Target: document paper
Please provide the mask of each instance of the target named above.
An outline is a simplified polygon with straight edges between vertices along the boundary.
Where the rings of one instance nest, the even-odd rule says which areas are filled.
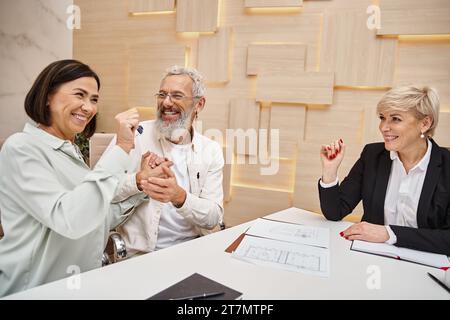
[[[258,218],[246,232],[246,234],[265,238],[273,239],[290,242],[298,244],[303,244],[327,248],[329,247],[329,229],[325,228],[308,226],[297,224],[271,220],[262,218]]]
[[[300,272],[325,277],[329,277],[329,249],[294,243],[284,242],[282,241],[257,237],[246,235],[236,250],[232,253],[232,257],[262,266],[273,267],[290,271]]]

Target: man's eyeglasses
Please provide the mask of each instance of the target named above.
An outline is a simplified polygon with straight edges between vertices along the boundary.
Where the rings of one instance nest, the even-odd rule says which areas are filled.
[[[157,99],[162,101],[166,99],[167,95],[169,97],[172,102],[180,102],[186,99],[189,99],[196,98],[198,97],[185,96],[181,94],[177,93],[172,94],[163,92],[158,92],[160,93],[156,93],[155,96]]]

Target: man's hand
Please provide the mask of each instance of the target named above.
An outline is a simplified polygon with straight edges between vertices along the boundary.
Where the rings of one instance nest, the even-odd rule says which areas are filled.
[[[162,167],[166,166],[167,168],[173,165],[173,162],[168,160],[167,158],[163,158],[152,152],[147,151],[141,158],[141,162],[140,171],[136,173],[136,182],[138,189],[142,191],[142,187],[141,185],[143,180],[146,180],[151,177],[167,178],[167,175],[163,171]]]
[[[347,240],[361,240],[371,242],[383,243],[390,239],[389,234],[385,226],[381,225],[373,224],[365,222],[359,222],[361,223],[356,223],[339,234]]]
[[[151,177],[146,180],[142,180],[141,185],[143,191],[153,199],[164,203],[171,202],[175,207],[180,208],[184,204],[187,195],[185,190],[178,185],[176,178],[173,172],[166,166],[160,166],[164,174],[166,174],[167,178],[163,178]]]

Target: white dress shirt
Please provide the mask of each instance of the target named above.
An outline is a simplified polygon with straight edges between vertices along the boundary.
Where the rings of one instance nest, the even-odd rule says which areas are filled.
[[[428,165],[430,161],[432,144],[427,140],[427,151],[421,160],[407,173],[396,151],[390,151],[390,157],[392,161],[392,165],[385,199],[384,210],[384,220],[386,225],[396,225],[417,228],[417,212],[418,204],[422,190]],[[387,243],[393,244],[396,243],[396,238],[390,227],[388,230],[391,236]]]
[[[197,233],[194,224],[186,219],[176,211],[177,208],[170,202],[162,204],[162,212],[159,223],[158,235],[155,250],[162,249],[197,237]],[[170,152],[171,158],[174,164],[171,168],[176,178],[178,185],[183,188],[186,192],[190,192],[189,178],[187,164],[187,158],[191,144],[179,145],[171,143],[172,147]]]

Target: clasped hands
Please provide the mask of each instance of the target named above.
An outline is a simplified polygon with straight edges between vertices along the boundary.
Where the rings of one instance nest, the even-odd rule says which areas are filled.
[[[175,175],[170,168],[173,164],[173,162],[166,158],[160,157],[155,153],[147,151],[143,156],[142,154],[140,171],[136,175],[136,182],[139,189],[153,199],[164,203],[171,202],[174,206],[179,208],[184,204],[186,197],[186,191],[178,185]]]

